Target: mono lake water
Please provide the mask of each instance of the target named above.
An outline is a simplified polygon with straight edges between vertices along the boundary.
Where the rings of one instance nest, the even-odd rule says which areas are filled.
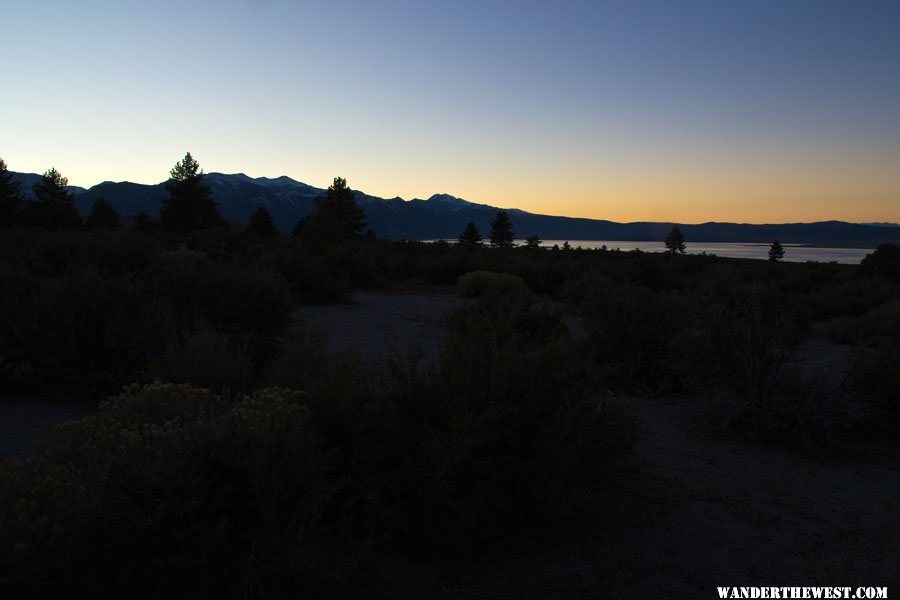
[[[872,253],[875,249],[848,248],[810,247],[798,245],[783,244],[785,252],[784,261],[791,262],[804,262],[808,261],[825,262],[835,262],[843,264],[859,264],[866,255]],[[694,243],[686,242],[686,253],[693,254],[705,253],[725,257],[768,260],[769,244],[753,243]],[[586,240],[569,240],[569,244],[574,248],[579,247],[590,249],[600,248],[605,245],[609,249],[619,249],[625,251],[637,249],[648,252],[662,252],[666,249],[662,242],[646,241],[608,241]],[[566,240],[549,240],[541,242],[543,247],[551,247],[555,244],[562,246]],[[524,240],[517,240],[517,243],[524,244]]]

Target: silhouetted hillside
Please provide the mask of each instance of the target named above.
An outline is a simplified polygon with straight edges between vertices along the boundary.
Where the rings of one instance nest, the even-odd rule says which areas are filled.
[[[365,209],[368,224],[380,237],[395,239],[455,239],[470,221],[482,231],[490,231],[490,222],[499,208],[488,205],[474,203],[445,194],[437,194],[426,200],[384,199],[356,191],[357,202]],[[208,173],[206,177],[223,216],[233,223],[244,224],[259,207],[265,207],[281,230],[288,233],[298,220],[313,211],[314,199],[325,191],[284,176],[277,178],[253,178],[243,174]],[[837,245],[874,244],[900,241],[900,227],[890,227],[883,224],[857,224],[838,221],[811,223],[769,224],[762,225],[712,222],[700,224],[678,224],[689,242],[753,242],[768,243],[775,239],[788,243],[832,244]],[[512,209],[509,212],[517,238],[538,234],[542,239],[655,241],[664,239],[673,223],[653,222],[616,223],[611,221],[543,215]],[[72,187],[79,210],[85,213],[97,198],[103,197],[125,216],[142,211],[152,215],[158,212],[165,194],[165,183],[147,185],[128,182],[105,182],[87,189]],[[40,175],[14,173],[26,194],[30,192]]]
[[[18,182],[20,185],[21,191],[27,198],[32,196],[34,186],[41,180],[41,175],[33,173],[21,173],[11,172],[14,181]],[[67,186],[67,188],[74,193],[78,194],[86,192],[85,188],[74,186]]]

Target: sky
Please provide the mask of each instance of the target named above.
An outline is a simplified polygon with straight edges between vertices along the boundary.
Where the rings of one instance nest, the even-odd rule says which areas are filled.
[[[74,184],[87,187],[106,180],[158,183],[188,150],[207,172],[242,172],[255,177],[284,175],[323,188],[340,175],[354,188],[382,197],[424,198],[444,192],[472,201],[541,213],[615,220],[772,222],[837,220],[900,221],[900,1],[693,1],[359,0],[30,1],[0,3],[0,155],[12,171],[41,172],[54,166]]]

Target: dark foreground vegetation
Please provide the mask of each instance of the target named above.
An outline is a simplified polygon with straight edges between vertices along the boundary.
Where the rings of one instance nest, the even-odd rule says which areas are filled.
[[[703,393],[730,406],[724,429],[816,453],[866,436],[895,440],[900,422],[900,260],[897,247],[883,246],[859,267],[720,259],[715,257],[598,250],[484,247],[472,231],[460,245],[376,240],[353,211],[329,214],[324,210],[299,224],[292,239],[279,239],[261,214],[249,232],[229,232],[210,215],[207,229],[157,228],[140,219],[134,232],[114,225],[100,229],[0,228],[0,384],[6,393],[54,391],[82,403],[108,397],[95,416],[64,425],[30,457],[0,467],[0,586],[15,596],[279,597],[301,590],[313,597],[354,597],[391,589],[396,560],[443,566],[477,560],[491,550],[580,528],[611,484],[638,433],[634,418],[611,399],[618,392],[648,396]],[[328,356],[321,334],[290,326],[295,303],[344,301],[353,288],[374,289],[410,280],[456,285],[472,301],[447,317],[448,337],[435,365],[419,365],[415,355],[395,357],[376,384],[352,355]],[[814,333],[855,345],[857,358],[848,380],[825,386],[826,374],[794,370],[791,354]],[[531,302],[535,295],[550,296],[573,305],[589,335],[577,340],[557,316]]]

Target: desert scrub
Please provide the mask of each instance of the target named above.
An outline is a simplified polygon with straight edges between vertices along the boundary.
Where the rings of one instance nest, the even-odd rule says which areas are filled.
[[[421,411],[427,434],[416,460],[420,472],[436,474],[412,485],[418,499],[412,503],[417,532],[428,532],[430,545],[457,550],[475,545],[490,545],[492,539],[508,539],[520,531],[538,532],[577,515],[594,499],[620,458],[625,455],[635,439],[633,417],[602,398],[592,398],[585,384],[591,368],[588,355],[574,342],[557,316],[505,297],[489,295],[451,315],[447,342],[437,370],[430,375],[430,384],[414,410]]]
[[[326,250],[309,248],[297,240],[293,240],[289,243],[277,247],[260,258],[261,263],[281,275],[288,284],[294,295],[308,303],[323,303],[334,302],[345,298],[350,294],[352,287],[350,276],[349,254],[332,249]]]
[[[834,341],[845,344],[856,344],[867,347],[877,346],[895,340],[900,340],[900,301],[886,303],[858,317],[840,317],[827,322],[826,331]]]
[[[185,385],[156,384],[130,387],[102,407],[99,415],[61,426],[39,453],[22,462],[7,462],[0,470],[0,514],[3,520],[1,557],[4,591],[21,594],[89,593],[111,598],[124,593],[146,596],[214,597],[241,589],[251,555],[260,560],[262,570],[287,571],[300,582],[327,578],[327,564],[322,573],[312,573],[302,565],[287,564],[301,554],[309,557],[312,532],[321,513],[319,507],[328,497],[324,477],[316,474],[324,461],[308,425],[308,413],[301,393],[271,389],[249,396],[227,398]]]
[[[858,358],[856,368],[850,373],[859,398],[869,408],[871,419],[871,430],[885,433],[894,440],[900,428],[900,368],[900,341],[896,338],[891,339],[883,339],[877,347],[868,349]]]
[[[0,334],[13,360],[29,367],[23,371],[32,375],[27,380],[10,383],[31,384],[56,384],[83,391],[114,389],[124,381],[136,379],[149,359],[163,350],[182,330],[174,306],[164,301],[148,301],[146,286],[125,275],[114,276],[106,275],[96,268],[88,266],[70,270],[60,277],[32,279],[28,286],[4,301],[2,330]]]
[[[248,391],[255,381],[255,368],[251,340],[239,334],[229,336],[212,328],[205,324],[201,325],[183,340],[172,344],[165,352],[150,363],[147,370],[150,379],[176,383],[186,383],[205,388],[221,391],[227,390],[239,392]]]
[[[855,397],[844,383],[835,384],[822,377],[806,376],[791,368],[784,368],[772,382],[765,395],[752,396],[733,389],[717,399],[725,412],[723,423],[724,428],[760,441],[776,443],[805,454],[824,455],[832,452],[855,434],[871,415],[869,409]]]
[[[314,359],[320,341],[301,337],[281,367],[284,384],[303,386],[305,391],[269,388],[247,395],[214,392],[179,384],[134,385],[102,405],[99,415],[62,426],[39,452],[24,462],[9,462],[0,469],[0,572],[13,574],[0,582],[11,595],[70,593],[116,596],[138,589],[143,596],[220,597],[247,593],[279,596],[297,589],[318,597],[348,596],[376,589],[391,556],[468,556],[520,538],[555,531],[561,523],[577,520],[601,494],[636,437],[633,417],[604,397],[587,393],[585,361],[557,318],[522,305],[482,300],[454,315],[444,359],[432,371],[394,370],[403,381],[380,392],[351,384],[353,367]]]
[[[275,271],[255,264],[229,263],[218,263],[197,252],[187,251],[169,255],[152,265],[143,277],[147,288],[153,295],[166,298],[177,305],[180,312],[195,320],[203,319],[218,329],[237,330],[251,330],[266,334],[280,333],[289,320],[292,303],[287,282]]]
[[[247,345],[254,366],[265,366],[272,353],[273,341],[288,323],[293,303],[286,280],[257,261],[222,255],[222,262],[198,250],[165,251],[166,239],[124,232],[99,235],[82,232],[29,233],[30,237],[16,231],[0,241],[0,272],[4,293],[0,299],[0,382],[6,386],[63,388],[84,395],[116,391],[125,383],[142,380],[148,365],[172,348],[190,338],[193,331],[204,324]]]
[[[679,292],[659,292],[643,286],[617,285],[608,282],[592,289],[580,303],[579,310],[591,334],[596,359],[606,372],[610,383],[649,395],[684,390],[692,374],[684,372],[685,364],[682,353],[686,351],[700,352],[703,338],[691,316],[686,297]]]
[[[900,245],[894,244],[882,244],[873,253],[866,256],[861,263],[859,267],[859,271],[860,275],[870,277],[881,277],[888,281],[895,283],[900,283]]]
[[[282,340],[278,353],[271,366],[265,373],[265,385],[307,391],[323,402],[344,402],[348,399],[356,400],[365,396],[368,392],[368,383],[359,357],[351,350],[334,356],[329,354],[325,332],[298,326],[287,333]]]
[[[459,295],[465,298],[493,298],[506,297],[518,300],[524,300],[530,297],[530,293],[521,277],[504,273],[499,273],[487,271],[474,271],[458,277],[457,286]]]
[[[804,373],[794,365],[792,354],[804,335],[793,306],[784,304],[781,298],[770,289],[752,289],[718,305],[711,319],[711,341],[719,362],[720,378],[708,381],[707,395],[727,397],[726,427],[761,440],[773,442],[814,454],[829,452],[846,440],[859,426],[868,411],[853,395],[847,381],[836,381],[824,374]]]

